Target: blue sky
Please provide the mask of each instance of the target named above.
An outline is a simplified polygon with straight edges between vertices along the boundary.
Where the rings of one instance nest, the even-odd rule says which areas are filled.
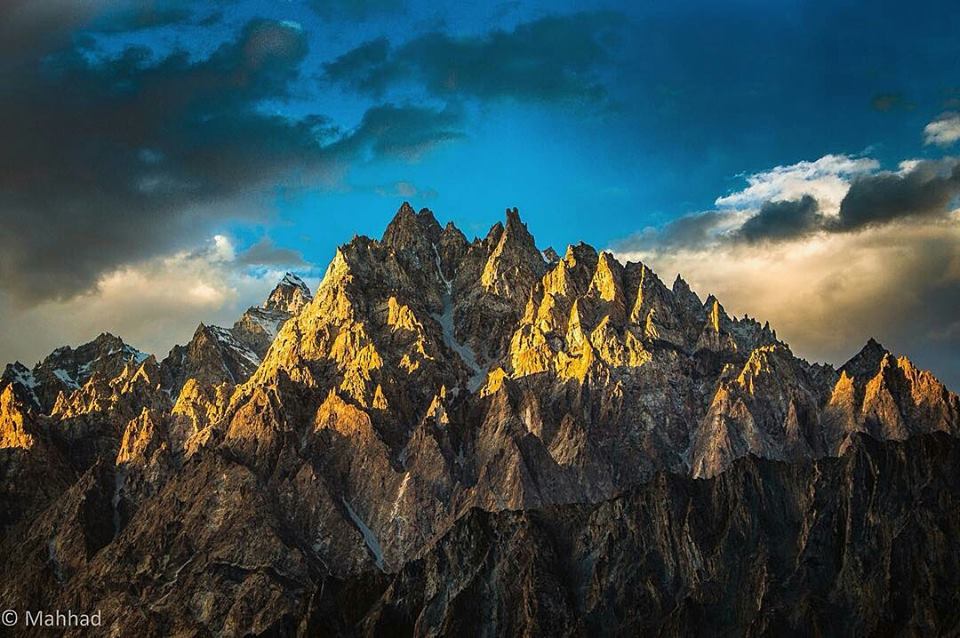
[[[247,242],[266,232],[278,243],[297,247],[309,261],[324,265],[335,246],[356,232],[378,235],[407,191],[394,185],[409,184],[422,192],[407,197],[416,206],[428,206],[469,232],[484,233],[504,206],[518,206],[542,243],[560,246],[580,238],[599,245],[692,211],[709,209],[717,196],[742,187],[741,175],[834,153],[869,154],[890,166],[904,158],[942,155],[940,148],[923,148],[921,130],[952,98],[960,98],[960,61],[956,36],[960,22],[948,4],[839,2],[511,3],[403,3],[381,0],[321,10],[299,2],[243,2],[190,6],[197,19],[220,16],[211,26],[170,25],[128,33],[95,35],[106,55],[135,43],[147,46],[159,56],[180,47],[200,58],[235,36],[251,18],[267,18],[301,25],[309,47],[287,100],[265,100],[261,108],[295,119],[314,113],[329,117],[345,131],[358,126],[367,109],[380,103],[425,105],[462,111],[458,139],[437,144],[416,157],[391,159],[357,158],[335,184],[292,190],[281,186],[274,202],[278,212],[269,225],[227,224],[225,228]],[[499,30],[506,33],[549,16],[564,18],[602,44],[603,51],[584,65],[584,83],[602,87],[603,97],[521,95],[519,91],[484,94],[467,90],[437,95],[413,78],[400,78],[377,95],[362,94],[323,78],[325,64],[370,41],[386,37],[393,49],[427,34],[441,33],[455,39],[482,39]],[[111,24],[109,10],[92,25]],[[541,48],[563,47],[563,42],[542,41]],[[610,19],[595,19],[591,12],[610,12]]]
[[[227,291],[190,305],[164,323],[110,320],[157,350],[189,336],[188,322],[222,320],[260,295],[266,279],[287,268],[316,278],[339,245],[358,233],[378,236],[403,200],[433,209],[441,221],[453,220],[468,236],[483,235],[507,207],[517,206],[542,247],[584,241],[687,273],[695,285],[728,292],[731,310],[781,318],[805,355],[836,361],[875,333],[960,381],[960,369],[935,354],[960,343],[960,329],[941,316],[957,307],[934,302],[920,338],[914,325],[889,328],[886,314],[818,345],[816,335],[827,329],[821,312],[810,331],[792,323],[796,311],[751,300],[743,272],[720,280],[696,265],[713,257],[783,261],[783,255],[843,241],[842,250],[881,246],[896,256],[890,270],[905,271],[936,231],[955,232],[956,183],[951,179],[954,115],[960,108],[960,16],[949,2],[536,2],[446,3],[391,0],[163,2],[32,3],[16,0],[0,10],[5,92],[0,90],[0,113],[9,149],[1,154],[0,213],[13,229],[1,263],[0,316],[14,318],[63,311],[78,300],[96,309],[83,329],[120,315],[109,287],[137,272],[174,278],[182,264],[211,253],[234,269]],[[748,229],[778,229],[758,243],[738,227],[773,201],[799,202],[832,179],[847,187],[860,178],[923,184],[910,198],[935,189],[936,211],[904,196],[904,207],[876,217],[860,211],[854,223],[815,196],[819,208],[770,210]],[[835,161],[805,177],[800,191],[770,177],[775,166],[794,172],[824,157],[870,160],[869,167],[844,172]],[[0,354],[33,359],[63,338],[58,322],[35,338],[0,341]],[[939,263],[914,266],[939,283],[928,293],[957,299],[947,246]],[[767,200],[723,207],[717,198],[745,192],[751,178],[772,185]],[[820,258],[818,287],[799,292],[816,298],[848,265]],[[889,239],[890,223],[911,224],[910,233],[928,232],[914,244]],[[680,242],[677,228],[692,221],[711,241]],[[885,288],[844,312],[861,313],[895,292]],[[915,308],[932,307],[926,293],[914,295]],[[872,275],[889,286],[903,284],[893,276]],[[690,268],[672,257],[687,254]]]

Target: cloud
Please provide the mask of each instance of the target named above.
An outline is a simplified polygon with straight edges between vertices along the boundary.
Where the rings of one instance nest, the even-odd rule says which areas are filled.
[[[674,220],[661,229],[651,229],[614,245],[640,247],[648,246],[701,247],[739,241],[754,243],[784,241],[816,233],[852,232],[867,226],[885,224],[899,219],[945,217],[960,191],[960,163],[955,159],[904,161],[897,171],[880,171],[877,160],[838,155],[829,155],[812,162],[806,161],[747,176],[747,188],[716,199],[717,210],[686,215]]]
[[[465,137],[462,130],[463,114],[451,105],[441,110],[428,107],[382,104],[367,110],[358,126],[348,135],[334,145],[336,150],[352,155],[365,152],[377,157],[401,159],[415,161],[428,151],[441,144]]]
[[[394,198],[413,199],[417,198],[427,200],[435,198],[438,194],[436,190],[432,188],[422,188],[410,182],[404,181],[399,181],[388,185],[375,187],[374,191],[379,195],[385,197]]]
[[[404,10],[404,4],[399,0],[311,0],[309,6],[324,20],[367,20],[381,15],[398,13]]]
[[[749,242],[755,242],[767,240],[782,240],[802,236],[816,231],[823,226],[823,217],[820,213],[817,201],[809,195],[804,195],[798,200],[766,201],[757,213],[745,221],[735,234]]]
[[[460,115],[453,109],[383,105],[368,110],[355,130],[346,131],[318,113],[293,120],[262,108],[264,101],[281,102],[287,99],[307,52],[306,35],[296,24],[253,19],[232,39],[200,59],[179,50],[158,58],[147,49],[132,47],[105,61],[90,55],[70,38],[71,31],[92,18],[64,7],[65,17],[33,8],[33,3],[0,9],[9,17],[30,26],[32,54],[15,58],[0,56],[0,67],[6,69],[0,100],[0,247],[0,288],[19,304],[74,297],[97,285],[101,276],[125,265],[174,251],[226,221],[260,220],[271,213],[270,203],[277,186],[293,188],[335,183],[353,162],[382,159],[414,160],[437,144],[460,137]]]
[[[728,207],[682,217],[657,230],[653,228],[613,244],[613,250],[621,259],[642,260],[668,279],[679,271],[700,294],[717,294],[729,312],[767,319],[802,357],[842,364],[870,335],[934,371],[955,388],[960,387],[960,363],[953,354],[960,349],[960,334],[956,320],[960,313],[960,210],[949,210],[960,190],[960,163],[953,159],[902,162],[897,171],[879,171],[875,160],[828,156],[817,161],[776,168],[747,178],[747,188],[716,200]],[[837,209],[827,216],[814,195],[805,192],[828,193]]]
[[[924,130],[924,144],[928,145],[932,144],[944,147],[949,146],[960,140],[960,113],[954,112],[947,112],[942,114],[935,120],[927,124]]]
[[[960,388],[960,366],[954,354],[960,350],[960,332],[953,327],[960,312],[960,256],[955,248],[960,244],[960,216],[950,218],[928,219],[919,224],[902,220],[856,233],[821,233],[777,243],[754,244],[731,242],[700,248],[631,251],[617,249],[618,258],[645,261],[667,281],[678,271],[701,295],[715,294],[730,313],[747,314],[767,320],[799,355],[815,360],[842,363],[871,335],[888,347],[904,353],[941,376],[955,389]]]
[[[479,37],[456,37],[438,31],[419,36],[398,47],[392,47],[388,38],[379,38],[363,44],[325,65],[325,79],[359,92],[379,96],[389,87],[413,82],[434,95],[446,98],[468,96],[484,99],[510,98],[527,101],[569,101],[595,104],[602,103],[607,93],[600,78],[600,69],[612,58],[608,35],[624,22],[611,13],[581,13],[572,15],[546,17],[519,25],[511,31],[495,30]]]
[[[835,215],[839,213],[840,204],[849,187],[849,179],[854,176],[872,173],[880,167],[879,162],[870,158],[830,154],[813,161],[802,161],[791,165],[779,166],[747,176],[747,187],[739,191],[717,198],[715,205],[721,208],[738,209],[758,208],[769,201],[797,200],[809,194],[817,201],[822,213],[826,215]]]
[[[240,254],[237,260],[241,265],[262,266],[276,266],[301,267],[310,265],[304,260],[301,252],[291,249],[278,246],[268,237],[263,237],[258,241]]]
[[[841,204],[837,228],[841,230],[850,230],[873,224],[881,224],[900,218],[941,216],[948,213],[948,206],[960,191],[960,162],[951,159],[936,161],[919,161],[906,163],[900,171],[861,176],[854,180]]]
[[[707,211],[699,213],[685,215],[671,221],[661,228],[649,227],[625,239],[613,242],[614,250],[628,252],[655,248],[664,250],[676,247],[692,248],[711,245],[729,224],[730,218],[727,213],[716,211]]]
[[[114,10],[106,12],[91,25],[94,30],[103,33],[122,33],[186,23],[192,19],[193,14],[186,3],[174,2],[170,3],[166,6],[158,6],[153,2],[119,7]]]
[[[233,241],[229,237],[221,235],[210,238],[200,249],[178,251],[134,264],[125,265],[100,277],[93,288],[68,300],[47,300],[31,307],[20,307],[0,292],[0,322],[11,329],[0,331],[0,348],[5,360],[19,359],[30,365],[57,346],[87,342],[104,330],[118,335],[132,345],[162,358],[175,343],[184,343],[189,340],[199,322],[230,326],[247,307],[261,303],[283,275],[285,268],[244,268],[244,252],[238,257]],[[12,328],[16,326],[30,326],[29,330]]]
[[[38,51],[49,51],[68,42],[72,31],[89,22],[95,15],[118,4],[118,0],[92,0],[81,2],[74,0],[49,0],[42,2],[31,0],[4,0],[0,5],[0,68],[11,68],[32,60]]]
[[[380,96],[393,80],[398,70],[391,58],[390,43],[387,37],[381,36],[358,46],[330,62],[324,64],[325,79],[339,83],[357,92]]]

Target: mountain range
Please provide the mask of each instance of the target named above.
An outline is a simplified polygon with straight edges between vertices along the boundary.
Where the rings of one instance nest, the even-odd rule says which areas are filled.
[[[764,635],[955,635],[960,632],[960,440],[960,399],[929,373],[871,340],[840,368],[799,359],[766,322],[729,316],[717,298],[701,299],[680,276],[668,286],[644,263],[625,263],[582,242],[559,253],[539,247],[514,208],[483,237],[470,240],[454,225],[403,204],[379,240],[360,236],[339,248],[314,294],[296,275],[287,274],[261,306],[250,308],[230,329],[200,324],[190,341],[159,360],[106,333],[77,348],[60,347],[36,365],[7,364],[0,383],[0,599],[8,608],[101,610],[106,634],[119,636],[292,635]]]

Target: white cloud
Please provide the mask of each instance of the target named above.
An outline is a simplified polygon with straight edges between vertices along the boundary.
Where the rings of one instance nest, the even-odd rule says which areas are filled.
[[[217,234],[212,238],[213,246],[210,255],[213,261],[229,262],[235,259],[236,253],[232,241],[227,236]]]
[[[747,314],[768,321],[799,355],[813,360],[842,363],[870,336],[880,339],[889,349],[907,354],[920,365],[930,368],[953,386],[960,386],[960,363],[953,353],[960,350],[960,334],[955,325],[960,312],[960,210],[944,215],[901,218],[849,232],[831,232],[825,228],[775,242],[754,243],[735,240],[737,229],[767,201],[797,199],[806,193],[820,198],[822,212],[835,215],[855,176],[877,173],[880,165],[873,159],[831,155],[815,161],[779,167],[747,177],[747,188],[716,200],[719,210],[679,219],[659,231],[649,230],[613,245],[619,259],[647,262],[667,282],[678,272],[702,295],[715,294],[731,314]],[[919,171],[921,163],[908,159],[897,166],[900,175]],[[946,171],[948,166],[925,162],[922,170]]]
[[[927,124],[924,130],[924,144],[929,145],[931,144],[943,147],[949,146],[960,140],[960,113],[952,112],[945,112],[935,120]]]
[[[121,268],[102,276],[93,290],[68,300],[47,302],[28,308],[18,307],[0,296],[0,323],[6,327],[0,334],[0,349],[4,362],[18,359],[30,365],[59,345],[77,345],[90,340],[105,330],[117,335],[135,347],[163,358],[172,346],[189,340],[199,322],[230,326],[248,306],[261,303],[283,275],[281,270],[242,268],[236,260],[234,242],[226,235],[216,235],[200,250],[184,251]]]
[[[716,199],[715,205],[721,209],[754,210],[769,201],[797,200],[808,194],[818,200],[821,212],[826,215],[837,215],[841,201],[849,188],[850,179],[858,175],[867,174],[878,170],[880,165],[876,159],[846,155],[826,155],[814,161],[802,161],[791,165],[781,166],[747,176],[747,188]]]
[[[960,308],[960,218],[891,224],[855,233],[825,233],[776,244],[754,245],[734,242],[702,248],[617,253],[619,259],[647,262],[666,282],[679,272],[701,296],[715,293],[730,314],[747,314],[768,321],[798,354],[815,360],[842,363],[871,335],[948,377],[954,365],[944,356],[942,343],[934,348],[933,338],[953,335],[955,347],[960,346],[960,335],[952,327]]]

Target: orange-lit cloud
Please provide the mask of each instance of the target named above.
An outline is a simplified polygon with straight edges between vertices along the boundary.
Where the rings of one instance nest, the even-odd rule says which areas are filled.
[[[8,328],[0,333],[0,349],[9,360],[18,359],[29,365],[59,345],[84,343],[104,331],[118,335],[133,346],[162,358],[174,344],[188,341],[199,322],[230,326],[248,306],[262,301],[284,273],[279,265],[252,270],[242,266],[243,252],[239,254],[229,236],[217,235],[201,250],[180,252],[117,269],[101,277],[93,290],[64,301],[48,301],[28,308],[0,301],[0,322]]]
[[[797,353],[813,360],[841,363],[872,335],[891,349],[907,354],[955,387],[960,386],[960,366],[954,354],[960,351],[960,214],[948,208],[957,193],[955,161],[937,163],[904,162],[896,172],[881,173],[868,163],[860,173],[809,170],[813,165],[850,166],[832,155],[830,161],[807,162],[796,167],[782,167],[750,178],[746,190],[717,199],[721,209],[692,216],[659,230],[650,230],[616,244],[614,249],[620,259],[645,261],[667,281],[679,272],[702,296],[715,293],[730,314],[746,314],[768,320]],[[774,202],[783,215],[809,213],[800,202],[828,192],[827,204],[820,207],[827,221],[802,233],[770,234],[767,242],[744,241],[744,230],[757,223]],[[842,208],[857,205],[858,223],[848,227],[828,221],[831,217],[842,219]],[[798,220],[771,218],[791,230]],[[861,191],[851,198],[851,184]]]

